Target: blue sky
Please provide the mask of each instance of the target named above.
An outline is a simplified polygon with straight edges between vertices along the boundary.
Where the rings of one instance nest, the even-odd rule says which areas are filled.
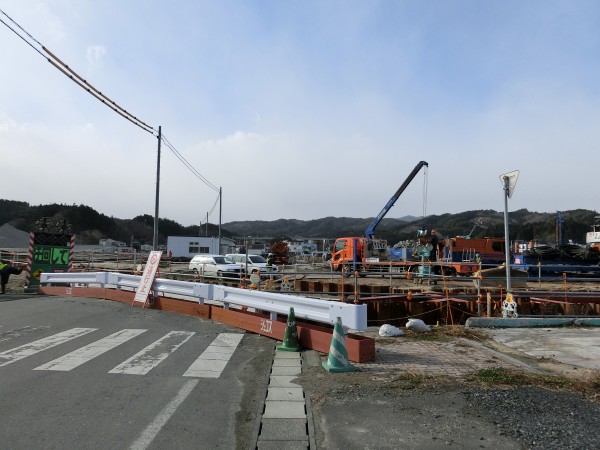
[[[223,187],[223,223],[236,220],[314,219],[329,216],[374,217],[420,160],[428,161],[426,197],[422,173],[413,182],[387,216],[443,214],[476,209],[504,210],[500,174],[520,169],[520,177],[508,208],[547,212],[580,208],[599,210],[597,196],[600,95],[600,3],[593,1],[192,1],[33,1],[0,0],[0,8],[90,83],[152,127],[162,126],[165,137],[213,185]],[[0,24],[3,64],[0,73],[0,153],[3,169],[2,198],[37,203],[85,204],[109,216],[128,219],[140,214],[154,214],[157,140],[107,108],[60,73],[4,25]],[[204,222],[218,194],[187,170],[169,149],[162,147],[160,215],[186,225]],[[218,222],[218,208],[208,220]]]

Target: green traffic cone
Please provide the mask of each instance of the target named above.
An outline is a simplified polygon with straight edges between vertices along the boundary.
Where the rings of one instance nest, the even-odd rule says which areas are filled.
[[[349,363],[345,342],[345,337],[342,325],[341,318],[337,316],[337,320],[335,324],[329,353],[327,361],[322,363],[323,368],[330,372],[336,373],[347,372],[351,372],[357,369]]]
[[[283,344],[277,346],[277,350],[295,352],[299,352],[302,348],[299,343],[299,340],[295,316],[293,308],[290,308],[287,321],[287,325],[285,331],[283,340]]]

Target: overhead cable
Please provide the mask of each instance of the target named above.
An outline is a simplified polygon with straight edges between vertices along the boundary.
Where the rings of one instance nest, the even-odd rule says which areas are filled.
[[[120,106],[91,85],[74,71],[66,64],[50,51],[29,33],[1,9],[0,12],[12,22],[16,26],[31,40],[41,47],[42,50],[47,53],[50,57],[46,56],[20,33],[12,27],[7,24],[4,20],[0,19],[1,22],[35,50],[51,64],[67,77],[107,106],[117,113],[142,129],[156,136],[157,131]]]
[[[89,83],[66,64],[59,58],[36,39],[20,25],[0,8],[0,13],[10,20],[22,33],[21,33],[0,18],[0,21],[8,28],[31,47],[52,65],[76,84],[98,100],[129,121],[143,130],[152,134],[158,137],[158,133],[156,129],[147,124],[123,108]],[[197,177],[210,188],[220,193],[220,189],[218,188],[192,166],[161,133],[161,139],[182,163]],[[211,213],[215,208],[217,203],[216,201],[211,210]],[[33,43],[37,44],[43,51],[36,47]],[[49,57],[42,53],[45,52]],[[218,202],[219,196],[216,197]]]
[[[217,187],[195,169],[179,152],[167,139],[164,134],[161,134],[161,138],[163,142],[175,155],[193,174],[209,187],[215,191],[219,192],[219,188]]]
[[[220,193],[219,193],[216,198],[215,202],[212,207],[208,213],[208,215],[211,215],[214,211],[218,203],[220,195]]]

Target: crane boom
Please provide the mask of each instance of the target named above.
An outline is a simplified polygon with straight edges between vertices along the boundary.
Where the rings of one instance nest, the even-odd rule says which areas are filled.
[[[424,165],[428,167],[428,163],[424,161],[420,161],[415,167],[403,183],[396,192],[390,199],[378,215],[374,219],[370,226],[365,230],[365,236],[369,239],[373,239],[375,230],[378,225],[388,212],[394,205],[397,200],[403,192],[412,181],[417,174]]]

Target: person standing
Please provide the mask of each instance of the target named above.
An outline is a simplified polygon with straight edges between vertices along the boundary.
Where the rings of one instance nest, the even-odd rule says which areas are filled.
[[[14,266],[8,261],[0,260],[0,294],[5,294],[6,286],[8,282],[10,275],[15,274],[19,275],[22,271],[22,268],[18,268]]]
[[[429,243],[431,244],[432,248],[430,252],[430,259],[431,261],[435,261],[437,260],[438,248],[438,237],[435,229],[431,229],[431,237]]]

